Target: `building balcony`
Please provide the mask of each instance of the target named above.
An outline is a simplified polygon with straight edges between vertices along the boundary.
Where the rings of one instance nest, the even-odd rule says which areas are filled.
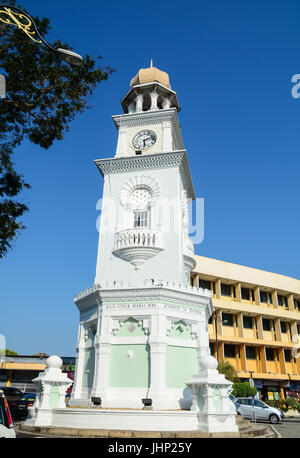
[[[134,228],[136,229],[131,229],[120,231],[116,233],[113,254],[119,258],[132,264],[135,268],[137,270],[147,261],[163,250],[162,235],[159,231],[142,228]]]

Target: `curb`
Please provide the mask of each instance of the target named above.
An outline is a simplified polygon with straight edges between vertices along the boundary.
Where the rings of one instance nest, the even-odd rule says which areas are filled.
[[[49,437],[88,438],[114,438],[112,439],[121,438],[127,439],[148,438],[156,439],[177,438],[240,438],[240,432],[216,433],[210,433],[202,431],[142,431],[120,430],[111,430],[89,429],[76,428],[46,427],[40,427],[23,425],[19,425],[18,431],[28,434],[41,435]]]
[[[23,425],[22,424],[18,426],[18,431],[30,435],[41,435],[44,437],[52,438],[56,437],[67,438],[122,438],[126,439],[149,438],[155,439],[178,438],[274,438],[274,432],[277,438],[281,435],[270,425],[260,426],[256,428],[251,427],[235,433],[211,433],[200,431],[154,431],[104,430],[71,428],[49,427],[39,427]],[[268,432],[269,426],[271,426],[272,432]]]

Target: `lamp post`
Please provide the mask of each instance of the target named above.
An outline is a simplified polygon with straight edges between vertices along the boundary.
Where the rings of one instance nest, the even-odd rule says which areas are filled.
[[[214,319],[215,323],[215,327],[216,341],[217,358],[218,364],[219,362],[219,357],[218,342],[218,338],[217,325],[217,321],[220,321],[221,324],[225,324],[229,321],[227,320],[223,320],[215,314]]]
[[[12,25],[17,27],[23,31],[31,40],[39,44],[44,44],[47,48],[56,53],[64,60],[70,64],[75,65],[82,65],[83,59],[80,55],[71,51],[61,48],[55,48],[45,41],[38,30],[36,25],[34,21],[30,15],[19,8],[9,5],[2,5],[0,11],[0,22],[1,22],[7,25]]]
[[[255,414],[254,397],[254,393],[252,396],[252,422],[253,420],[255,424],[256,422]],[[250,378],[249,383],[251,388],[253,388],[255,386],[253,378],[253,375],[254,371],[249,371],[250,375]]]

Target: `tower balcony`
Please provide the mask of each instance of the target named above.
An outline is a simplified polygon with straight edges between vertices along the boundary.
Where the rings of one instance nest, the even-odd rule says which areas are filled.
[[[137,270],[147,261],[163,250],[162,235],[160,231],[143,228],[136,228],[134,229],[123,230],[116,233],[113,254],[117,257],[132,264],[135,268]]]

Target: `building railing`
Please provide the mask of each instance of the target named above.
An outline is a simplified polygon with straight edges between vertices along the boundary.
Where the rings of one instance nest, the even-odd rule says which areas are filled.
[[[162,248],[162,240],[161,233],[158,231],[142,228],[138,229],[132,229],[120,231],[116,233],[114,249],[115,251],[120,249],[137,247]]]

